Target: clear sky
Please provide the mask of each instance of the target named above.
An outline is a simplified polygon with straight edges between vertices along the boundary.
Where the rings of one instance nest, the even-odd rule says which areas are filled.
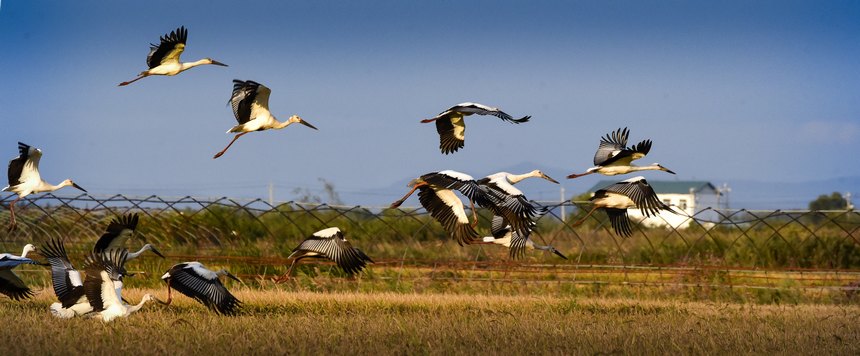
[[[715,180],[735,179],[791,182],[860,175],[860,3],[852,1],[374,1],[68,1],[5,0],[0,9],[0,151],[11,160],[16,154],[17,140],[42,148],[42,177],[54,183],[69,177],[96,194],[265,197],[268,182],[277,186],[277,199],[288,200],[294,187],[320,189],[322,177],[353,197],[347,203],[361,203],[361,194],[399,182],[432,170],[457,169],[479,177],[526,162],[569,174],[589,167],[600,136],[625,125],[631,129],[631,144],[650,137],[655,143],[644,164],[659,162],[677,172],[677,177],[652,172],[648,177]],[[221,159],[210,158],[233,137],[223,133],[236,123],[227,104],[233,78],[257,80],[271,88],[270,110],[282,120],[296,113],[321,129],[317,132],[302,126],[245,135]],[[466,147],[449,156],[440,154],[434,125],[418,122],[464,100],[499,107],[514,116],[533,115],[532,122],[514,126],[489,117],[467,117]],[[190,33],[183,61],[212,57],[231,66],[202,66],[173,77],[148,77],[125,88],[116,85],[144,70],[148,44],[182,24]],[[581,182],[587,188],[601,177],[588,177]],[[402,189],[389,192],[393,201]]]

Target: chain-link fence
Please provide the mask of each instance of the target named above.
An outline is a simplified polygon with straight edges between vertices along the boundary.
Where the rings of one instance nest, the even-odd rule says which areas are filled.
[[[370,278],[393,281],[399,286],[405,280],[412,289],[424,282],[515,283],[520,282],[559,286],[570,281],[582,285],[639,285],[830,290],[850,293],[856,289],[855,281],[860,280],[860,213],[853,211],[785,211],[705,210],[687,218],[683,224],[660,222],[660,216],[646,223],[636,221],[633,235],[625,239],[614,234],[605,215],[596,213],[577,226],[571,225],[590,209],[587,202],[542,204],[549,212],[538,219],[532,238],[536,243],[552,245],[567,256],[567,260],[543,251],[529,251],[524,259],[510,260],[505,247],[482,245],[458,246],[424,209],[403,207],[395,209],[288,202],[272,205],[263,200],[213,199],[111,196],[102,199],[86,195],[71,197],[50,194],[22,199],[16,206],[17,230],[0,232],[2,251],[15,251],[27,243],[40,243],[54,237],[65,239],[73,252],[89,249],[113,217],[132,212],[142,213],[138,233],[140,241],[132,241],[130,248],[139,247],[144,241],[152,244],[173,259],[210,261],[229,265],[249,278],[282,273],[289,253],[299,242],[317,230],[337,225],[348,239],[376,261]],[[478,231],[489,236],[490,212],[479,209]],[[14,197],[6,196],[0,203],[7,209],[0,213],[0,224],[9,225],[8,205]],[[328,269],[329,274],[338,277],[336,269]]]

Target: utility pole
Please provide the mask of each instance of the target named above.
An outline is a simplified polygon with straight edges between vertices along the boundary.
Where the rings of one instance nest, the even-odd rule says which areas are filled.
[[[274,186],[272,182],[270,181],[268,185],[268,201],[269,205],[274,206]]]
[[[565,195],[565,190],[564,186],[560,186],[560,198],[561,216],[562,222],[566,222]]]

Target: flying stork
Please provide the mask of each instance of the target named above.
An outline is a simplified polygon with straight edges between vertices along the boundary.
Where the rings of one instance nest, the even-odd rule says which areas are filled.
[[[14,300],[20,300],[32,297],[34,294],[12,270],[15,267],[22,264],[39,264],[38,262],[26,257],[28,253],[36,249],[31,243],[24,246],[21,256],[17,256],[10,253],[4,253],[0,254],[0,294],[4,294]]]
[[[632,229],[628,215],[626,210],[635,206],[647,217],[656,216],[660,210],[674,211],[659,199],[653,189],[641,175],[611,185],[595,192],[594,196],[589,199],[594,207],[579,221],[571,226],[577,226],[583,222],[597,209],[605,210],[613,228],[618,235],[628,237],[632,235]]]
[[[585,173],[579,174],[571,174],[566,178],[571,179],[576,178],[594,173],[610,176],[646,170],[659,170],[674,174],[674,172],[657,163],[646,166],[634,166],[631,162],[642,158],[649,153],[652,144],[651,140],[646,139],[637,144],[632,147],[626,147],[628,139],[629,132],[626,126],[623,130],[620,128],[613,132],[602,137],[598,149],[595,154],[593,161],[595,166],[587,169]]]
[[[418,189],[419,203],[429,212],[431,216],[441,223],[444,228],[460,245],[473,243],[480,237],[473,227],[478,223],[474,200],[478,201],[479,205],[488,205],[487,198],[481,188],[472,176],[452,170],[443,170],[443,171],[427,173],[418,178],[412,180],[409,185],[412,189],[400,199],[391,204],[389,208],[397,208]],[[462,201],[455,194],[452,190],[457,190],[469,199],[474,220],[474,224],[470,224]]]
[[[340,229],[336,227],[331,227],[315,232],[296,247],[288,258],[293,260],[287,272],[281,277],[276,280],[276,282],[282,282],[290,278],[291,272],[298,261],[305,258],[325,258],[333,261],[348,274],[352,275],[363,270],[368,262],[373,263],[373,261],[361,250],[352,246],[346,239]]]
[[[108,322],[118,317],[126,317],[140,309],[146,302],[154,300],[163,303],[150,294],[145,294],[137,305],[128,305],[123,301],[121,293],[123,285],[122,279],[127,273],[124,267],[128,252],[124,250],[112,250],[105,253],[89,253],[85,265],[86,277],[84,281],[84,289],[86,297],[93,310],[89,315],[93,317],[100,318],[104,321]]]
[[[559,183],[539,170],[534,170],[527,173],[518,175],[505,172],[499,172],[488,176],[477,181],[482,190],[489,199],[479,200],[483,207],[493,210],[495,214],[503,217],[512,227],[514,231],[527,238],[533,224],[532,219],[539,213],[533,205],[524,195],[522,191],[513,186],[524,179],[535,177],[544,179],[557,184]]]
[[[229,133],[238,133],[224,149],[214,155],[213,159],[217,158],[224,154],[235,141],[240,137],[250,132],[267,130],[268,129],[282,129],[293,123],[299,123],[316,130],[317,128],[296,115],[292,115],[287,121],[281,122],[276,119],[270,112],[268,103],[271,90],[267,87],[261,84],[250,80],[245,81],[233,79],[233,89],[230,101],[234,116],[238,124],[226,132]]]
[[[225,315],[233,315],[241,305],[240,301],[228,291],[220,281],[218,277],[224,275],[237,281],[242,282],[225,269],[214,271],[208,269],[198,261],[181,263],[174,265],[160,278],[168,284],[168,299],[164,303],[169,305],[172,301],[171,289],[175,289],[181,293],[200,302],[210,309]]]
[[[86,297],[82,278],[80,272],[73,266],[68,257],[63,241],[55,238],[50,240],[40,248],[40,252],[48,261],[51,267],[51,278],[54,291],[59,301],[51,304],[50,309],[52,315],[65,319],[71,318],[89,313],[93,310]]]
[[[181,72],[200,65],[212,64],[226,67],[227,65],[209,58],[204,58],[194,62],[180,62],[180,56],[184,52],[187,40],[187,30],[182,26],[170,33],[160,37],[160,42],[158,45],[154,44],[150,44],[150,51],[147,57],[147,62],[148,69],[140,73],[139,76],[129,81],[120,83],[119,86],[124,86],[151,75],[161,75],[174,76]]]
[[[440,149],[442,153],[447,154],[455,152],[464,146],[465,132],[465,126],[464,117],[474,114],[483,115],[491,115],[499,118],[505,121],[516,124],[527,122],[532,116],[525,116],[519,119],[515,119],[510,115],[497,108],[471,102],[463,102],[452,107],[432,118],[421,120],[422,123],[436,122],[437,131],[440,136]]]
[[[492,244],[497,244],[510,248],[510,257],[515,258],[522,257],[527,249],[536,249],[546,251],[550,251],[565,259],[569,259],[551,245],[541,245],[535,244],[529,235],[522,235],[518,232],[513,230],[503,217],[497,215],[493,217],[491,229],[492,236],[483,237],[483,243]]]
[[[97,241],[94,247],[93,251],[97,253],[103,253],[107,251],[122,249],[128,251],[125,244],[134,233],[139,220],[139,215],[136,213],[133,214],[126,214],[120,217],[112,219],[105,232]],[[147,243],[141,249],[136,252],[129,252],[126,260],[131,260],[137,258],[145,251],[150,250],[161,258],[165,258],[155,247]]]
[[[20,142],[18,142],[19,156],[9,162],[8,171],[8,177],[9,185],[1,190],[15,193],[19,196],[9,205],[11,214],[9,230],[14,229],[16,223],[15,219],[14,206],[21,199],[33,193],[52,192],[67,186],[71,186],[85,192],[87,191],[79,186],[70,179],[66,179],[57,185],[52,185],[42,180],[39,171],[39,162],[42,155],[41,150]]]

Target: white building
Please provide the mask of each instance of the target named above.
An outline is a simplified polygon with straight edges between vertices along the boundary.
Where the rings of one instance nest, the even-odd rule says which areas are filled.
[[[727,209],[727,199],[721,196],[719,189],[709,182],[705,181],[656,181],[648,180],[660,200],[674,209],[678,214],[663,211],[657,216],[645,218],[638,209],[628,209],[628,215],[634,221],[640,221],[647,226],[671,226],[675,228],[685,228],[689,225],[691,216],[695,216],[698,220],[713,221],[719,221],[720,215],[711,210],[702,212],[707,209]],[[601,180],[588,191],[592,194],[596,191],[613,184],[618,181]]]

